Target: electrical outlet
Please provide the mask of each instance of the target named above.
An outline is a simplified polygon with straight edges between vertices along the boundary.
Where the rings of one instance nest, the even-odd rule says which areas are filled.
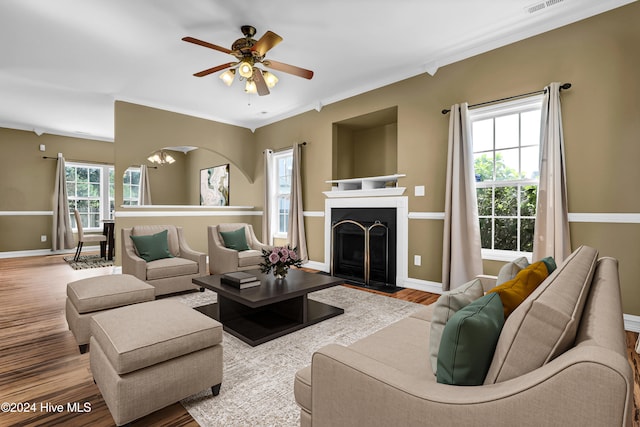
[[[41,235],[41,242],[46,242],[47,240],[47,235]]]
[[[414,255],[414,265],[417,266],[421,266],[421,256],[419,255]]]
[[[425,196],[425,186],[423,185],[419,186],[415,186],[414,188],[414,192],[415,196],[420,197]]]

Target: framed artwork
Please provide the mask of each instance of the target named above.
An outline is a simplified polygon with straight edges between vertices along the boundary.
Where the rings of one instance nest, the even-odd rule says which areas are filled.
[[[200,170],[200,205],[207,206],[229,206],[229,164],[226,164]]]

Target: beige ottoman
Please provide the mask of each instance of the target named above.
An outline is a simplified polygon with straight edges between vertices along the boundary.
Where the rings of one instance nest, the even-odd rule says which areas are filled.
[[[93,316],[91,321],[90,356],[90,369],[117,426],[126,424],[210,387],[214,396],[218,395],[221,386],[223,365],[222,352],[222,324],[175,300],[158,300],[110,310]]]
[[[75,338],[81,353],[86,352],[90,336],[90,320],[93,315],[106,310],[141,302],[151,301],[155,299],[155,288],[133,276],[120,274],[121,275],[107,275],[93,277],[72,282],[67,285],[67,294],[65,314],[68,325]]]

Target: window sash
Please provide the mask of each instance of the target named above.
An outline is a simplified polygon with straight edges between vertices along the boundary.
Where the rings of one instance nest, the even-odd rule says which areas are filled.
[[[470,111],[470,119],[473,129],[473,122],[492,119],[491,149],[486,148],[487,144],[478,151],[474,150],[474,156],[489,155],[493,160],[493,179],[488,179],[476,182],[476,191],[480,189],[492,189],[491,194],[490,214],[487,214],[486,209],[489,205],[483,204],[484,215],[480,214],[480,204],[478,214],[481,224],[489,223],[491,248],[482,247],[483,258],[500,260],[511,259],[516,255],[525,255],[531,256],[531,252],[521,251],[523,243],[527,245],[532,244],[532,233],[526,236],[527,240],[522,241],[523,233],[527,233],[535,223],[535,215],[522,215],[523,187],[539,185],[539,179],[533,178],[511,179],[498,180],[496,176],[496,153],[504,152],[504,150],[517,150],[518,162],[518,174],[522,173],[523,165],[523,150],[528,148],[539,147],[539,144],[524,143],[523,132],[524,132],[522,114],[534,111],[541,110],[542,95],[488,106]],[[518,134],[517,139],[507,146],[496,147],[499,133],[496,129],[497,118],[518,114]],[[514,214],[500,212],[496,213],[496,189],[514,187],[516,192],[515,197],[515,210]],[[515,225],[515,236],[508,233],[505,237],[506,241],[496,242],[497,224],[509,228]],[[515,250],[507,249],[495,249],[497,243],[515,244]],[[487,236],[487,225],[480,230],[486,244]],[[508,239],[515,237],[515,241]]]
[[[271,192],[271,197],[274,202],[272,207],[271,218],[272,230],[271,232],[274,238],[286,239],[288,237],[289,211],[290,190],[292,175],[291,169],[293,157],[293,149],[288,149],[273,154],[272,159],[272,164],[273,176],[270,184]]]
[[[114,167],[110,165],[71,162],[67,162],[65,166],[74,170],[74,180],[70,181],[66,180],[70,219],[73,230],[77,232],[77,226],[73,212],[74,209],[78,209],[84,229],[88,231],[97,231],[102,230],[102,226],[101,221],[105,219],[112,219],[112,213],[114,206],[114,185],[113,181],[114,173]],[[87,178],[86,182],[79,182],[78,171],[83,171],[86,170]],[[99,179],[92,179],[91,175],[92,171],[98,171]],[[79,183],[83,194],[78,195],[78,185]],[[88,191],[84,194],[84,187],[85,183]],[[90,188],[93,186],[93,194]],[[84,175],[84,171],[79,174]]]

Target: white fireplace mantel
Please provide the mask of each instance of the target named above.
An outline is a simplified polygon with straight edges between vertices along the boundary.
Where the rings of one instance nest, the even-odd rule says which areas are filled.
[[[397,231],[396,242],[397,246],[396,251],[396,286],[402,286],[408,277],[408,199],[406,196],[364,197],[343,197],[337,198],[327,198],[325,201],[325,232],[324,257],[325,267],[324,271],[329,272],[330,268],[331,246],[331,234],[332,230],[331,217],[331,210],[334,208],[396,208],[396,223]],[[358,190],[346,190],[345,193],[350,193]]]

